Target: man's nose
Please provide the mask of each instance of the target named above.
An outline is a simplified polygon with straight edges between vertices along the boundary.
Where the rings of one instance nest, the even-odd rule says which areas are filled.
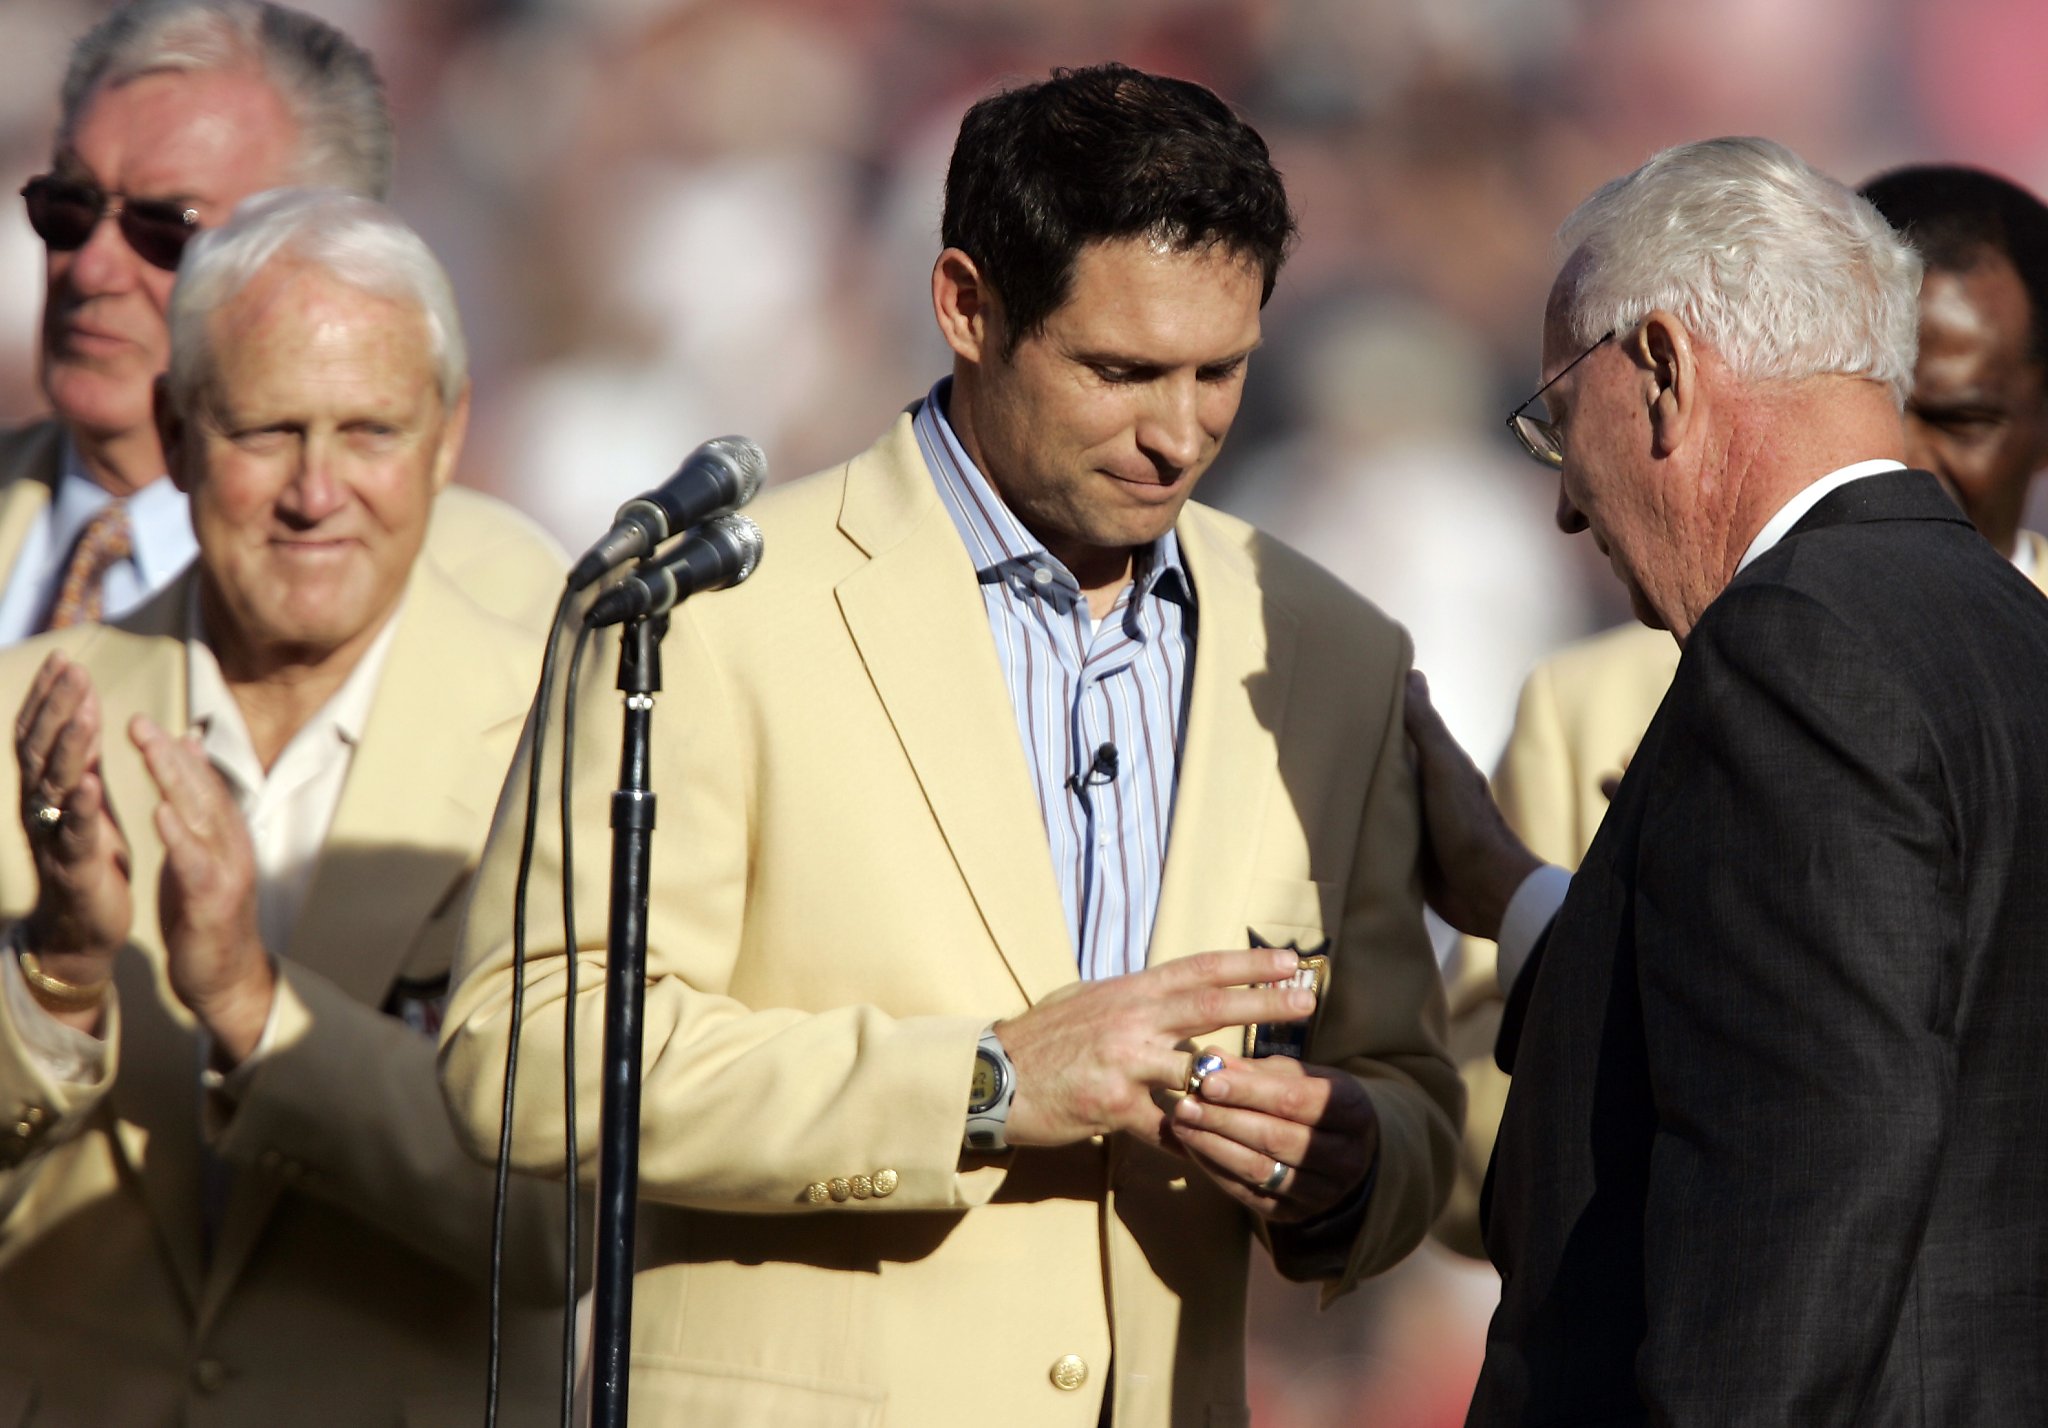
[[[1200,394],[1197,382],[1190,380],[1161,382],[1158,392],[1140,422],[1136,433],[1139,446],[1164,473],[1176,477],[1199,461],[1203,447],[1203,433],[1199,406]]]
[[[144,263],[128,243],[112,211],[101,215],[83,244],[71,253],[66,278],[67,285],[80,295],[89,296],[122,292],[133,286]]]
[[[304,445],[299,463],[280,497],[279,506],[294,520],[309,525],[316,524],[339,510],[346,500],[346,486],[335,474],[330,456],[317,441],[309,440]]]
[[[1589,528],[1587,520],[1570,498],[1564,483],[1560,478],[1555,518],[1559,529],[1566,534],[1576,534]]]

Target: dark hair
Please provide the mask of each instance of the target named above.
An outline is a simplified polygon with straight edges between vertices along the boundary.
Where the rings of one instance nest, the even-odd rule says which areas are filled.
[[[1054,69],[1051,79],[984,98],[965,115],[949,164],[941,229],[942,243],[968,253],[1001,300],[1006,319],[1006,346],[1038,330],[1067,297],[1076,257],[1091,242],[1148,235],[1184,252],[1214,244],[1256,261],[1263,273],[1262,303],[1270,295],[1296,228],[1283,185],[1262,138],[1211,91],[1193,82],[1151,75],[1117,63],[1078,69]]]
[[[1973,268],[1989,254],[2002,255],[2012,264],[2028,295],[2030,356],[2048,363],[2048,205],[2008,179],[1978,169],[1953,165],[1920,165],[1889,171],[1868,181],[1860,191],[1921,255],[1928,267],[1956,273]]]

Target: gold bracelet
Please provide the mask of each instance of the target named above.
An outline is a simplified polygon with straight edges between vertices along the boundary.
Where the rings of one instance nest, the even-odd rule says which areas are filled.
[[[33,995],[48,1009],[61,1012],[83,1011],[96,1008],[104,1002],[109,982],[103,981],[88,987],[62,980],[46,972],[33,952],[21,948],[18,952],[19,965]]]

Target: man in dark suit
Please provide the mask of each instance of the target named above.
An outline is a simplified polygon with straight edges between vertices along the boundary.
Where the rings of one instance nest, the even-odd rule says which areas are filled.
[[[1722,140],[1671,150],[1588,200],[1565,226],[1566,260],[1545,314],[1543,419],[1517,414],[1524,444],[1561,473],[1560,525],[1593,533],[1643,613],[1684,644],[1678,674],[1553,922],[1546,893],[1562,880],[1514,841],[1420,694],[1411,703],[1439,877],[1434,902],[1465,931],[1508,938],[1549,925],[1508,1006],[1498,1053],[1515,1078],[1496,1151],[1485,1232],[1503,1281],[1471,1423],[2000,1424],[2032,1419],[2048,1392],[2048,1085],[2040,1053],[2048,986],[2048,607],[1924,474],[1903,468],[1899,408],[1912,374],[1918,262],[1867,203],[1763,140]]]

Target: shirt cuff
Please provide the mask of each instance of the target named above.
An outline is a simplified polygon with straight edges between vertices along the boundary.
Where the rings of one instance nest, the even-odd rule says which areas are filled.
[[[1351,1249],[1376,1185],[1379,1149],[1376,1145],[1373,1161],[1359,1187],[1337,1206],[1303,1222],[1274,1222],[1268,1227],[1275,1259],[1284,1257],[1295,1276],[1334,1280],[1343,1274],[1349,1262]]]
[[[1570,888],[1571,874],[1562,867],[1546,864],[1529,873],[1514,893],[1503,916],[1498,943],[1497,975],[1503,993],[1509,992],[1538,941],[1561,907]]]
[[[18,960],[19,939],[10,928],[0,955],[0,1001],[25,1053],[38,1071],[57,1084],[93,1088],[105,1079],[108,1047],[103,1039],[59,1021],[35,1000]],[[114,994],[111,986],[107,993],[110,1002]]]

